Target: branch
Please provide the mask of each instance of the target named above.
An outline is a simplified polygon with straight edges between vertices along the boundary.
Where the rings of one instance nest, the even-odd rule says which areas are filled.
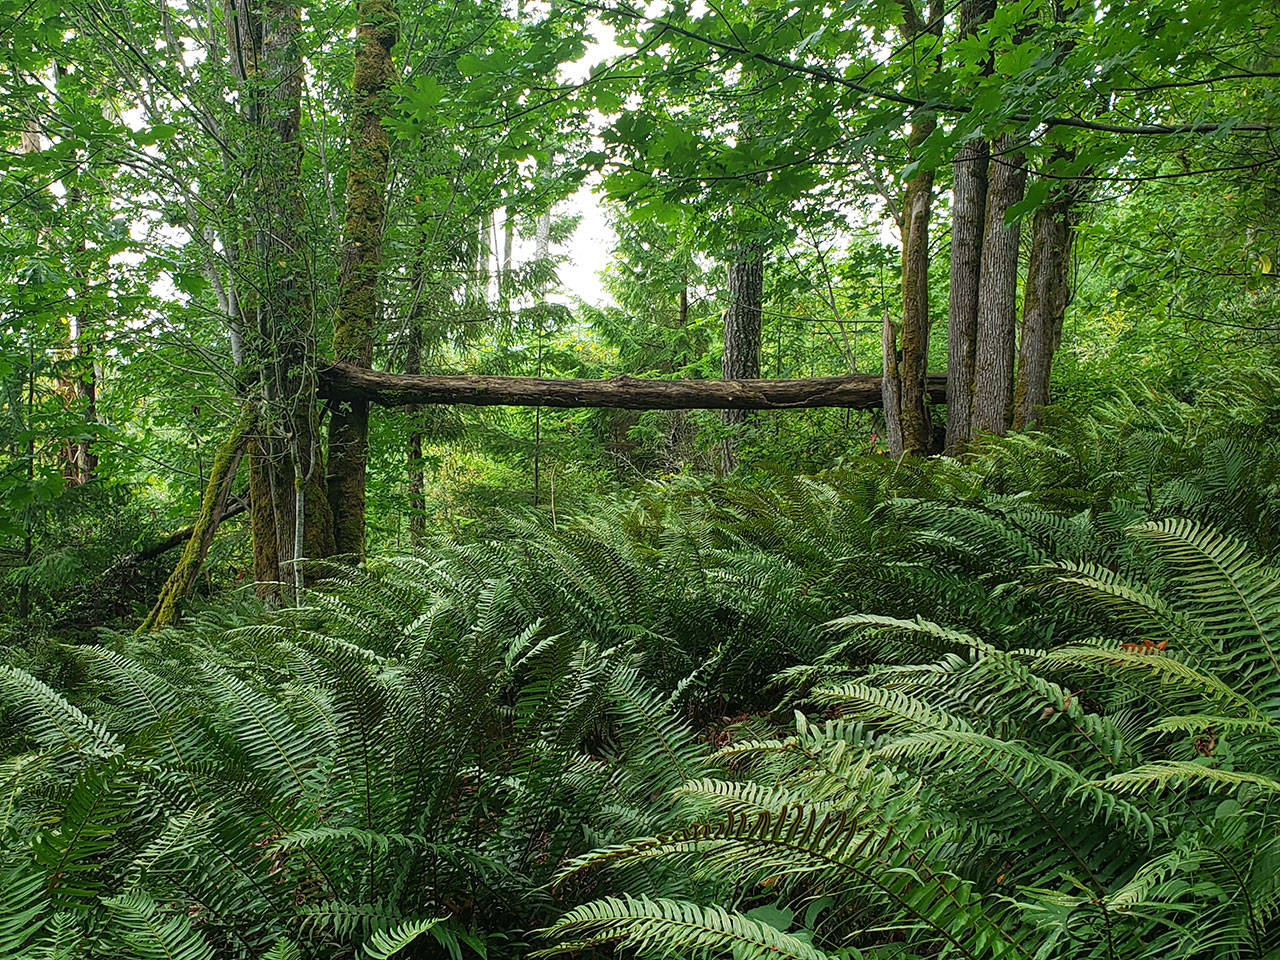
[[[974,112],[974,106],[930,101],[893,92],[877,90],[828,70],[764,54],[741,45],[718,40],[677,25],[671,21],[647,16],[639,11],[622,7],[611,7],[588,0],[568,0],[572,5],[606,15],[620,15],[702,43],[717,50],[807,76],[819,81],[836,84],[856,91],[872,98],[913,108],[954,115],[964,115]],[[1223,129],[1246,132],[1263,132],[1277,129],[1277,124],[1268,122],[1165,124],[1122,125],[1091,121],[1073,117],[1052,116],[1036,120],[1028,114],[1014,114],[1007,119],[1020,123],[1037,122],[1049,127],[1069,127],[1101,132],[1128,135],[1165,135],[1210,133]]]

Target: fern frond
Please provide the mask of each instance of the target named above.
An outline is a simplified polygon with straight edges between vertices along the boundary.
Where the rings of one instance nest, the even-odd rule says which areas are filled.
[[[113,922],[108,928],[122,955],[140,960],[214,960],[213,947],[181,916],[165,917],[151,898],[141,893],[126,893],[103,901],[113,916]]]
[[[1246,785],[1251,785],[1269,793],[1280,793],[1280,782],[1264,775],[1211,767],[1190,761],[1165,761],[1145,764],[1132,770],[1091,782],[1094,786],[1122,793],[1135,793],[1147,790],[1167,788],[1171,786],[1197,784],[1210,789],[1230,789]]]
[[[430,931],[440,923],[440,918],[405,920],[390,929],[375,931],[364,944],[364,953],[371,960],[387,960],[409,947],[417,939]]]
[[[545,933],[560,941],[559,945],[534,953],[534,957],[551,957],[613,944],[633,950],[640,956],[732,957],[736,960],[767,960],[772,957],[793,960],[829,960],[829,955],[807,943],[761,922],[719,907],[703,907],[689,902],[624,896],[606,898],[574,908]]]
[[[118,753],[121,748],[116,738],[101,724],[95,721],[42,681],[19,669],[9,666],[0,666],[0,688],[6,692],[10,701],[19,707],[25,722],[24,727],[36,741],[47,747],[70,749],[85,758],[104,758]]]

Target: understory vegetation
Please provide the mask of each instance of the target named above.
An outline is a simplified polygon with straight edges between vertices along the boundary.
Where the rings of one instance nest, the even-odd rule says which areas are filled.
[[[1280,3],[1257,0],[0,0],[0,960],[1280,960]]]
[[[1239,372],[1192,406],[1159,395],[1121,396],[1080,419],[1062,416],[1044,433],[988,441],[965,462],[864,459],[825,474],[752,483],[684,479],[653,485],[558,519],[517,511],[472,537],[438,536],[414,554],[331,568],[299,606],[265,615],[249,600],[207,605],[179,629],[11,650],[1,681],[6,758],[0,769],[0,957],[592,956],[612,943],[650,957],[1271,957],[1280,946],[1280,573],[1276,568],[1279,381],[1270,373]]]

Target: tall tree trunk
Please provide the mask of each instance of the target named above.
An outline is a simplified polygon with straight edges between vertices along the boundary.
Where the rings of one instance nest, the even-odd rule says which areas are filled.
[[[1072,217],[1074,198],[1069,190],[1037,210],[1033,223],[1031,249],[1024,293],[1023,321],[1014,402],[1013,428],[1022,429],[1034,425],[1041,409],[1048,403],[1052,360],[1061,340],[1064,316],[1072,294],[1069,281],[1071,252],[1073,243]]]
[[[502,243],[502,259],[500,288],[503,307],[504,311],[509,310],[511,296],[514,287],[512,274],[514,237],[514,209],[511,205],[504,207]]]
[[[961,451],[970,437],[974,394],[975,360],[981,260],[985,214],[989,152],[986,141],[977,137],[962,146],[953,163],[953,201],[948,320],[948,394],[946,451],[953,455]]]
[[[87,232],[82,221],[74,225],[75,214],[84,204],[84,192],[78,184],[68,190],[68,210],[73,220],[73,229],[79,229],[80,235],[75,246],[76,261],[72,271],[76,279],[75,308],[71,318],[70,337],[70,351],[75,367],[72,377],[71,387],[78,411],[89,424],[97,421],[96,398],[96,374],[90,327],[90,286],[87,267],[84,260],[88,253]],[[88,436],[75,440],[70,451],[71,483],[82,485],[92,480],[97,468],[98,458],[91,445],[91,440]]]
[[[973,399],[979,280],[984,226],[990,148],[984,138],[976,137],[962,144],[953,161],[953,192],[948,317],[948,396],[946,426],[946,452],[953,455],[961,451],[970,437]],[[994,0],[962,0],[960,31],[962,37],[973,34],[994,12]],[[990,67],[989,57],[984,72]]]
[[[72,361],[72,369],[69,378],[59,378],[59,388],[72,407],[89,423],[96,421],[96,374],[91,347],[89,299],[90,285],[86,261],[88,252],[84,190],[80,184],[86,159],[84,151],[75,151],[77,164],[69,178],[61,181],[66,190],[66,213],[69,232],[74,231],[77,236],[72,249],[70,271],[75,280],[73,297],[74,309],[70,317],[67,351]],[[85,436],[70,442],[64,450],[65,461],[62,471],[69,485],[82,485],[92,480],[97,467],[97,457],[92,448],[89,437]],[[24,129],[22,139],[23,152],[39,152],[41,143],[38,127],[31,138]],[[55,85],[60,85],[68,72],[68,64],[55,64],[53,71]]]
[[[925,454],[930,451],[933,439],[926,384],[931,320],[928,287],[929,253],[929,231],[933,200],[934,172],[922,167],[907,183],[902,205],[902,283],[903,309],[898,341],[899,419],[903,452],[909,454]],[[940,38],[942,30],[942,8],[940,2],[930,2],[927,12],[917,11],[912,0],[898,0],[904,15],[903,37],[910,42],[930,33]],[[936,116],[922,111],[913,118],[907,142],[908,156],[915,160],[920,147],[936,128]],[[894,430],[887,414],[886,420],[891,437]]]
[[[739,248],[727,268],[727,306],[724,322],[722,373],[724,379],[755,379],[760,377],[764,267],[763,248],[757,244],[746,244]],[[721,464],[724,474],[731,472],[737,464],[735,437],[727,436],[721,444]],[[723,416],[724,422],[732,431],[747,421],[747,412],[740,410],[725,410]]]
[[[1017,311],[1017,291],[1020,226],[1019,222],[1005,223],[1008,210],[1023,198],[1026,176],[1022,156],[1013,150],[1013,138],[1003,134],[993,143],[988,185],[979,285],[972,431],[1003,435],[1008,429],[1012,412],[1013,376]]]
[[[930,319],[928,284],[929,254],[929,230],[933,196],[933,172],[923,169],[908,181],[903,206],[902,292],[903,296],[902,322],[898,338],[898,365],[900,424],[903,453],[924,454],[928,452],[933,438],[925,386],[929,351]],[[934,130],[936,122],[931,115],[913,122],[908,142],[909,150],[914,151]]]
[[[300,131],[302,65],[297,36],[300,30],[299,8],[287,0],[268,0],[261,9],[260,30],[255,14],[236,9],[236,25],[244,15],[247,30],[235,39],[236,49],[250,72],[245,118],[249,120],[252,242],[249,252],[257,291],[250,309],[256,320],[252,343],[245,346],[260,389],[257,433],[250,446],[252,519],[256,571],[263,596],[275,597],[281,580],[296,582],[302,559],[329,556],[333,551],[332,515],[326,495],[316,392],[316,343],[307,261],[298,228],[304,219],[300,181],[302,150]]]
[[[408,487],[410,540],[414,548],[421,546],[425,536],[425,473],[423,461],[423,435],[417,416],[421,405],[411,402],[404,407],[409,419],[410,432],[407,444],[407,465],[409,477]],[[410,375],[420,374],[422,369],[423,347],[423,336],[419,317],[415,316],[411,320],[405,372]]]
[[[372,355],[388,181],[389,137],[383,122],[387,92],[394,76],[391,52],[399,33],[394,4],[388,0],[361,0],[358,11],[358,41],[353,78],[355,105],[347,181],[340,283],[334,330],[334,352],[336,359],[369,367]],[[359,557],[365,549],[366,474],[368,447],[368,404],[360,400],[334,405],[329,425],[329,470],[326,493],[333,516],[335,552]]]

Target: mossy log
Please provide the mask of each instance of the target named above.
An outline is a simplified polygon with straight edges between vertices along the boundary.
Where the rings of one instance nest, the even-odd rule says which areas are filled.
[[[713,409],[772,410],[841,407],[853,409],[876,409],[882,405],[880,376],[862,375],[800,379],[703,380],[664,380],[617,377],[605,380],[477,376],[443,376],[396,374],[335,362],[319,372],[319,395],[329,401],[360,399],[385,407],[398,407],[408,404],[523,405],[568,408],[597,407],[646,410]],[[924,380],[928,398],[935,405],[945,402],[946,375],[931,375]]]

